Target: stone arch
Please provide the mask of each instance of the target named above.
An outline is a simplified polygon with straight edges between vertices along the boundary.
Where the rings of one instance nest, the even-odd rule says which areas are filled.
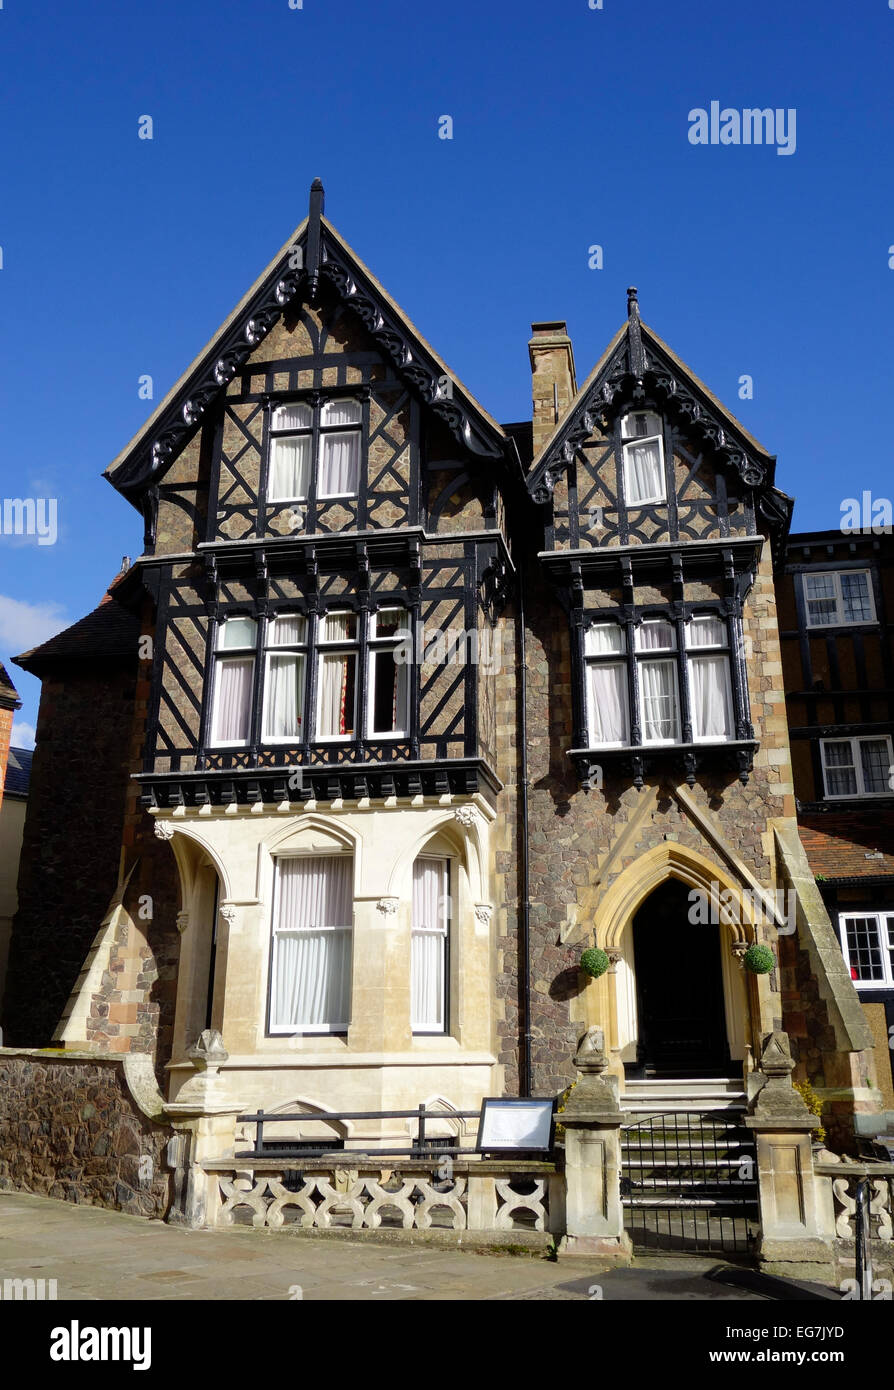
[[[459,1142],[469,1131],[469,1123],[458,1114],[458,1108],[441,1095],[436,1094],[422,1100],[427,1113],[426,1133],[429,1138],[454,1138]],[[411,1118],[406,1120],[406,1128],[409,1135],[415,1138],[417,1127],[417,1121]]]
[[[344,1140],[350,1139],[356,1127],[355,1121],[330,1119],[333,1113],[329,1107],[303,1096],[298,1096],[277,1104],[269,1110],[265,1109],[265,1121],[274,1122],[278,1115],[298,1115],[304,1118],[314,1117],[327,1122],[331,1133],[327,1134],[320,1126],[314,1125],[305,1133],[300,1121],[293,1122],[288,1131],[281,1129],[268,1134],[267,1138],[320,1139],[334,1138]],[[237,1142],[243,1139],[250,1141],[254,1138],[254,1124],[246,1124],[237,1129]]]
[[[666,842],[652,848],[626,868],[611,885],[596,909],[596,943],[606,949],[619,949],[626,929],[639,908],[653,891],[670,877],[707,894],[709,901],[718,905],[718,912],[723,912],[718,895],[730,892],[737,906],[737,921],[727,922],[731,942],[744,944],[755,939],[755,915],[750,893],[743,893],[743,883],[726,869],[699,852],[676,842]]]
[[[471,901],[477,903],[489,900],[484,866],[487,862],[484,837],[486,832],[480,815],[473,817],[469,825],[460,825],[455,816],[455,808],[448,808],[443,814],[431,819],[426,818],[424,826],[398,857],[392,867],[388,882],[388,895],[405,899],[409,894],[412,865],[428,843],[437,836],[441,836],[452,845],[466,872]]]
[[[176,861],[180,881],[181,907],[186,908],[192,895],[196,875],[208,860],[216,870],[221,886],[221,900],[228,899],[232,894],[232,890],[229,873],[225,862],[209,839],[200,833],[201,827],[194,821],[160,820],[156,823],[156,834],[169,842]],[[165,834],[160,834],[158,829],[165,826]]]

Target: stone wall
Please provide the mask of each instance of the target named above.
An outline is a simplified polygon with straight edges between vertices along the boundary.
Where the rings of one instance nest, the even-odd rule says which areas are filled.
[[[0,1189],[34,1193],[75,1203],[100,1206],[150,1218],[164,1218],[171,1200],[171,1175],[165,1165],[165,1146],[174,1131],[147,1118],[139,1109],[127,1085],[121,1059],[101,1059],[87,1055],[0,1049]]]
[[[117,884],[128,776],[137,662],[107,661],[69,665],[44,678],[19,874],[19,908],[14,922],[2,1019],[7,1044],[34,1047],[49,1043]]]

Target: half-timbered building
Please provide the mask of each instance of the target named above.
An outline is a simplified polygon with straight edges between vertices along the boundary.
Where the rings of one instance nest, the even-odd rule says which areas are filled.
[[[744,1088],[767,1035],[807,1015],[812,1048],[795,1059],[828,1102],[831,1127],[846,1143],[854,1111],[878,1108],[871,1035],[798,835],[775,590],[793,504],[776,483],[775,460],[648,326],[630,290],[627,317],[580,389],[564,322],[534,324],[530,343],[533,419],[501,425],[477,402],[328,221],[315,183],[309,214],[106,475],[145,520],[145,551],[115,583],[109,602],[133,621],[132,650],[108,654],[128,666],[127,738],[131,775],[122,802],[119,864],[77,980],[54,979],[58,1040],[69,1046],[152,1053],[171,1102],[194,1072],[189,1050],[207,1027],[226,1042],[221,1096],[250,1112],[396,1111],[426,1103],[449,1117],[491,1095],[556,1093],[568,1084],[577,1035],[598,1023],[625,1105],[672,1099],[694,1079],[723,1104]],[[25,1034],[28,956],[51,925],[32,910],[10,965],[18,1033]],[[771,947],[773,969],[754,974],[742,961],[755,942]],[[333,1136],[392,1137],[401,1123],[358,1124]],[[584,948],[604,950],[609,968],[593,979],[578,968]],[[57,640],[20,660],[34,671],[63,658]]]

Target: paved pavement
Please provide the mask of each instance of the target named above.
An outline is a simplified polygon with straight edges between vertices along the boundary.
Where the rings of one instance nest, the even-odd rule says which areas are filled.
[[[211,1232],[196,1232],[101,1209],[17,1193],[0,1193],[0,1297],[4,1279],[55,1279],[59,1301],[268,1300],[413,1301],[426,1300],[693,1300],[764,1301],[762,1294],[707,1277],[725,1262],[691,1257],[643,1257],[632,1270],[607,1269],[604,1263],[577,1258],[554,1262],[539,1254],[499,1255],[421,1245],[400,1247],[364,1241],[305,1237],[290,1233],[235,1228]]]

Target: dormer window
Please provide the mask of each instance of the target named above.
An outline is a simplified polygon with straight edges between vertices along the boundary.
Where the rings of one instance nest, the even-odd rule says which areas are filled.
[[[359,487],[362,407],[358,400],[340,399],[313,405],[303,402],[283,404],[273,409],[270,426],[268,501],[281,503],[308,501],[314,483],[317,500],[357,495]]]
[[[623,484],[625,500],[628,507],[666,501],[666,492],[662,420],[659,416],[650,412],[630,412],[621,419],[621,431],[623,466]]]

